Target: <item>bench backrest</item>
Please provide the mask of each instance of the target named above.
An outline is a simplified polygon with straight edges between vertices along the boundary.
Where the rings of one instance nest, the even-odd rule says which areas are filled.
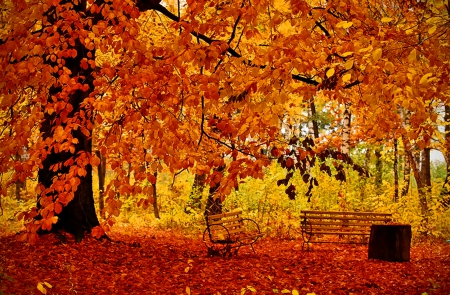
[[[210,215],[206,217],[206,221],[209,231],[212,240],[224,240],[229,239],[233,240],[241,234],[245,230],[242,226],[242,210],[235,210],[237,211],[222,213],[223,214]]]
[[[325,231],[330,234],[334,233],[337,230],[342,231],[342,230],[350,232],[351,231],[364,235],[369,234],[371,225],[375,223],[385,223],[392,220],[392,214],[388,213],[366,212],[350,212],[303,210],[301,212],[302,230],[311,230],[315,232]],[[307,223],[303,222],[307,219]]]

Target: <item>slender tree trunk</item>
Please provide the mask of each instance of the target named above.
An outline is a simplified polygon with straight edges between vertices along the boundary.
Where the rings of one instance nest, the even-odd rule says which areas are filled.
[[[441,205],[445,208],[450,208],[450,106],[445,104],[445,112],[444,116],[445,126],[445,139],[444,148],[445,152],[444,155],[446,162],[446,178],[444,182],[443,187],[440,194],[440,201]]]
[[[371,149],[369,148],[366,149],[364,160],[364,167],[365,171],[369,171],[369,166],[371,158]],[[367,177],[364,177],[364,185],[362,186],[360,191],[361,201],[365,201],[364,200],[366,196],[366,189]]]
[[[413,173],[416,180],[418,190],[420,206],[422,218],[422,227],[418,230],[424,234],[427,234],[428,218],[428,207],[427,198],[429,190],[427,185],[427,181],[425,177],[426,173],[420,170],[425,169],[427,164],[421,164],[426,165],[419,169],[418,165],[412,153],[411,148],[410,142],[404,139],[405,143],[405,151],[408,157],[411,164],[411,168]]]
[[[404,197],[408,195],[411,179],[411,158],[413,161],[412,153],[411,155],[412,149],[411,151],[412,148],[407,139],[403,136],[402,138],[404,145],[405,150],[404,163],[403,174],[404,172],[404,181],[401,194],[403,198]],[[409,125],[409,121],[410,113],[407,111],[403,112],[402,109],[399,109],[399,112],[404,115],[402,116],[404,119],[404,124],[405,126]]]
[[[398,202],[399,198],[399,185],[398,166],[398,141],[395,137],[394,142],[394,161],[393,165],[394,173],[394,202]]]
[[[152,183],[153,191],[153,204],[154,214],[155,218],[160,219],[160,217],[158,205],[157,191],[156,180],[155,183]],[[155,176],[155,179],[157,179],[158,174],[156,170],[153,175]]]
[[[194,179],[194,180],[187,204],[185,208],[185,213],[190,213],[190,208],[197,209],[201,209],[202,205],[202,199],[203,193],[205,186],[206,174],[195,174]]]
[[[26,180],[22,181],[20,179],[16,181],[15,186],[15,196],[17,201],[20,201],[21,199],[21,191],[25,189],[26,187]],[[22,162],[23,160],[19,154],[18,152],[16,155],[16,159],[21,161]]]
[[[351,114],[349,109],[349,105],[347,102],[345,105],[343,128],[343,133],[342,138],[343,142],[342,147],[342,153],[348,155],[349,155],[350,145],[350,141],[349,143],[350,138],[351,126]]]
[[[65,112],[49,111],[43,108],[44,116],[41,126],[42,139],[58,147],[58,134],[54,131],[61,131],[60,127],[73,138],[72,144],[74,149],[47,147],[43,157],[42,166],[38,173],[38,181],[41,186],[41,193],[38,197],[37,207],[41,208],[50,202],[63,207],[61,211],[55,210],[58,219],[52,230],[62,229],[75,235],[77,242],[82,239],[85,231],[89,231],[94,227],[100,225],[95,210],[92,185],[92,167],[90,163],[77,167],[77,173],[70,169],[72,165],[67,164],[81,157],[89,157],[92,151],[92,142],[91,131],[85,122],[82,128],[75,128],[69,125],[71,123],[92,121],[89,105],[81,105],[94,89],[92,75],[93,71],[91,67],[81,68],[81,62],[83,58],[95,60],[95,50],[90,50],[82,44],[79,38],[70,36],[66,31],[58,30],[59,34],[68,40],[72,38],[74,46],[67,42],[67,47],[76,51],[76,57],[62,57],[65,62],[65,67],[70,70],[69,77],[78,81],[79,76],[84,78],[81,82],[87,88],[71,90],[66,97],[62,96],[62,88],[56,84],[49,89],[48,105],[51,106],[60,101],[66,103]],[[51,24],[56,24],[60,21],[65,21],[62,15],[58,14],[56,9],[50,6],[47,18]],[[53,182],[68,183],[73,179],[79,179],[79,184],[74,191],[66,188],[62,191]],[[73,10],[77,13],[83,13],[87,7],[85,1],[79,1],[78,4],[73,4]],[[59,65],[50,58],[45,58],[45,62],[54,67]],[[55,79],[59,79],[61,73],[54,73]],[[37,219],[45,219],[49,216],[39,215]],[[61,1],[59,5],[63,4],[69,1]]]
[[[319,136],[319,132],[317,118],[315,103],[313,98],[310,103],[309,105],[308,114],[309,119],[308,124],[309,136],[312,138],[318,138]]]
[[[99,159],[100,159],[100,163],[98,166],[98,175],[99,195],[99,210],[102,218],[105,219],[104,204],[104,191],[105,187],[106,169],[106,157],[104,157],[97,149],[96,154]]]
[[[21,199],[21,191],[25,189],[25,184],[26,186],[25,182],[23,182],[19,180],[15,183],[15,196],[17,201],[20,201]]]
[[[403,185],[401,193],[401,196],[404,197],[407,195],[408,195],[410,185],[411,171],[411,165],[409,159],[410,158],[406,155],[405,154],[404,161],[404,165],[403,169],[404,177]]]
[[[382,187],[383,169],[383,163],[381,157],[381,150],[382,150],[381,146],[378,146],[375,150],[376,163],[375,182],[377,195],[381,195],[382,191],[383,191]]]

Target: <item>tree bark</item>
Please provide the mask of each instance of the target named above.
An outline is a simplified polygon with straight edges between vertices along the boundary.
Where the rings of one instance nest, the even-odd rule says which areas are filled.
[[[399,198],[399,185],[398,166],[398,141],[395,137],[394,142],[394,161],[393,165],[394,175],[394,202],[398,202]]]
[[[408,194],[409,190],[410,182],[411,173],[410,175],[411,170],[411,166],[410,164],[409,157],[406,155],[405,154],[404,160],[404,164],[403,171],[404,175],[402,191],[401,192],[401,196],[404,197]]]
[[[342,147],[342,153],[348,155],[349,155],[350,149],[350,144],[349,139],[350,141],[351,123],[351,114],[349,109],[349,105],[347,102],[345,105],[343,128],[343,133],[342,138],[343,142]]]
[[[58,217],[57,223],[53,225],[52,230],[64,230],[75,235],[76,240],[80,241],[84,236],[84,231],[89,231],[94,227],[100,225],[95,210],[92,183],[92,165],[88,163],[81,167],[86,172],[70,176],[70,169],[74,164],[69,165],[69,161],[74,161],[82,155],[89,157],[92,151],[92,143],[91,130],[87,126],[87,122],[91,122],[90,111],[87,106],[82,104],[94,89],[93,80],[93,70],[90,66],[84,69],[80,66],[83,58],[95,60],[95,50],[90,50],[85,47],[78,38],[74,38],[74,45],[67,44],[68,48],[76,50],[76,57],[63,57],[66,66],[71,72],[70,77],[76,80],[80,77],[85,77],[80,83],[87,86],[87,90],[76,89],[67,93],[67,99],[60,95],[63,89],[55,83],[49,90],[48,104],[53,105],[55,100],[67,102],[65,110],[71,110],[64,114],[60,112],[50,112],[43,107],[44,116],[40,130],[44,141],[52,143],[55,147],[47,146],[41,168],[38,172],[38,181],[42,189],[37,202],[37,207],[41,208],[50,197],[54,203],[63,206],[61,213],[55,212]],[[58,148],[55,131],[58,126],[64,127],[64,132],[69,133],[74,140],[72,142],[74,150]],[[80,182],[76,189],[63,194],[54,187],[54,181],[68,181],[74,177],[78,178]],[[50,24],[55,24],[59,21],[64,21],[63,17],[50,7],[48,11],[48,20]],[[87,7],[85,1],[81,1],[77,4],[74,4],[72,9],[77,13],[83,13]],[[44,58],[45,62],[54,67],[59,65],[49,58]],[[59,34],[68,39],[72,37],[66,32],[58,29]],[[59,78],[60,73],[54,73],[55,80]],[[76,128],[74,124],[78,122],[82,127]],[[36,219],[46,218],[42,213]]]
[[[445,152],[444,155],[446,162],[446,178],[443,185],[440,195],[440,201],[441,205],[445,208],[450,208],[450,106],[445,104],[445,108],[444,121],[446,122],[445,127],[445,139],[444,148]]]
[[[379,146],[375,149],[376,165],[375,179],[376,191],[377,195],[381,195],[382,191],[382,187],[383,169],[383,163],[381,157],[381,150],[382,150],[381,146]]]
[[[409,159],[414,176],[416,180],[419,197],[420,206],[422,218],[422,228],[418,230],[424,234],[427,234],[428,216],[428,204],[427,202],[428,188],[426,179],[424,177],[424,172],[422,172],[418,166],[418,163],[416,162],[412,153],[410,144],[406,138],[405,145],[406,153]]]
[[[318,138],[319,136],[319,130],[318,126],[316,109],[314,99],[313,97],[309,105],[309,124],[308,122],[309,135],[313,138]]]
[[[100,160],[100,164],[98,166],[98,175],[99,195],[99,208],[100,214],[103,219],[105,219],[104,204],[104,191],[105,187],[106,169],[106,157],[105,157],[100,153],[97,149],[95,153]]]
[[[410,245],[412,236],[411,227],[410,225],[377,225],[372,225],[369,243],[368,256],[369,259],[378,259],[393,262],[410,262]]]
[[[155,218],[160,219],[160,217],[158,205],[157,190],[156,181],[154,181],[156,182],[151,184],[153,188],[153,204],[154,214]],[[156,180],[158,175],[157,171],[156,170],[153,174],[155,177]]]
[[[185,213],[190,213],[191,208],[200,210],[202,206],[202,197],[205,186],[206,174],[195,174],[194,179],[194,180],[187,204],[185,208]]]
[[[205,217],[210,215],[221,214],[222,212],[222,202],[220,197],[215,195],[220,185],[220,181],[213,186],[210,186],[209,192],[206,204],[204,213]],[[213,173],[218,172],[222,173],[225,168],[225,165],[215,168]]]

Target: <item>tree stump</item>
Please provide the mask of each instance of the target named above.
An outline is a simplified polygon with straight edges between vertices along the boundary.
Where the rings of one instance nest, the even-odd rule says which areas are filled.
[[[371,229],[368,252],[368,259],[378,259],[393,262],[410,262],[410,245],[412,236],[411,225],[372,225]]]

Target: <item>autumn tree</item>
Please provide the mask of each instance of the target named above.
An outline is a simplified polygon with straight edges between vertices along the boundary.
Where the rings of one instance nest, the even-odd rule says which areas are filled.
[[[112,224],[121,207],[120,195],[144,196],[138,203],[144,207],[154,204],[156,173],[165,167],[174,174],[186,168],[197,175],[206,175],[204,182],[212,189],[210,201],[222,200],[247,176],[261,178],[270,158],[275,158],[289,171],[283,183],[290,198],[295,198],[295,188],[289,182],[294,171],[299,171],[311,189],[319,183],[307,168],[318,163],[324,173],[332,174],[325,160],[332,157],[336,179],[345,180],[344,164],[365,173],[352,160],[350,151],[358,142],[401,138],[406,151],[428,149],[437,127],[436,105],[448,103],[448,74],[446,37],[448,28],[448,13],[444,2],[388,1],[368,0],[364,6],[358,1],[194,1],[161,3],[155,0],[114,0],[4,1],[4,24],[0,34],[0,57],[2,70],[0,82],[2,121],[6,131],[0,136],[2,173],[14,170],[13,182],[38,175],[37,206],[19,217],[32,221],[27,224],[29,241],[35,240],[38,230],[65,229],[81,239],[85,231],[94,230],[93,234],[99,237]],[[280,140],[280,121],[290,107],[308,107],[312,116],[318,99],[335,117],[334,126],[345,126],[344,112],[352,128],[335,128],[320,136],[313,123],[314,138],[293,138],[286,141]],[[92,150],[95,131],[95,145],[115,177],[105,188],[105,222],[101,229],[94,208],[91,168],[101,162]],[[21,163],[14,155],[21,155],[23,146],[27,147],[31,158]],[[411,112],[410,124],[404,124],[399,108]],[[262,154],[261,148],[271,148],[269,156]]]

